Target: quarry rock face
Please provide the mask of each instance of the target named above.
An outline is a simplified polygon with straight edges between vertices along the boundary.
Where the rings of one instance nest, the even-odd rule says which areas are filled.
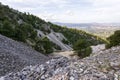
[[[95,54],[92,56],[87,57],[83,59],[69,59],[65,57],[59,56],[57,56],[52,59],[41,65],[29,66],[26,67],[20,71],[15,73],[11,73],[1,78],[1,79],[6,80],[120,80],[120,46],[116,47],[114,47],[110,49],[102,51],[101,51],[97,54]]]

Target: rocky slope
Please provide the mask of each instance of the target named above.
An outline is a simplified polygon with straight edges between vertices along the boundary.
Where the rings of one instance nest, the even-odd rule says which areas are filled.
[[[33,48],[23,43],[15,41],[4,36],[0,35],[0,76],[2,76],[6,74],[7,73],[16,71],[20,70],[24,67],[30,65],[41,64],[48,60],[49,58],[38,52],[32,49]]]
[[[51,32],[51,33],[47,35],[48,39],[59,46],[61,49],[61,51],[68,51],[72,50],[72,47],[69,45],[63,43],[62,40],[67,40],[62,33]]]
[[[66,40],[67,42],[67,38],[65,38],[65,36],[61,33],[54,32],[51,28],[51,32],[48,34],[44,34],[44,32],[43,31],[37,30],[37,34],[39,38],[43,38],[46,37],[52,42],[57,45],[61,48],[61,51],[68,51],[72,50],[72,47],[69,45],[62,42],[62,40]],[[48,27],[48,26],[47,25],[47,27]]]
[[[56,25],[50,22],[47,22],[34,15],[25,12],[23,13],[13,9],[6,5],[3,5],[1,2],[0,5],[0,34],[1,34],[15,40],[19,41],[24,42],[30,45],[36,50],[44,54],[48,54],[53,52],[56,51],[67,51],[72,50],[72,48],[77,41],[81,39],[81,40],[84,39],[91,44],[88,45],[95,45],[104,43],[106,42],[102,39],[98,37],[91,34],[87,33],[84,31],[74,29],[70,29],[66,27],[61,27],[63,26]]]
[[[69,58],[58,56],[60,57],[56,57],[48,61],[44,64],[40,65],[32,66],[25,67],[24,69],[19,72],[15,73],[10,73],[10,74],[3,77],[0,79],[7,80],[119,80],[120,78],[120,46],[116,47],[114,47],[110,49],[102,51],[101,51],[98,53],[90,56],[83,59],[67,59]]]

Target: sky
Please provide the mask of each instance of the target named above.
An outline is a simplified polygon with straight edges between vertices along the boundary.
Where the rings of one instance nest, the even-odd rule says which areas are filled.
[[[0,0],[1,3],[4,4],[9,5],[9,6],[22,12],[28,12],[37,16],[47,21],[55,22],[72,23],[111,23],[112,22],[116,23],[120,23],[120,0]]]

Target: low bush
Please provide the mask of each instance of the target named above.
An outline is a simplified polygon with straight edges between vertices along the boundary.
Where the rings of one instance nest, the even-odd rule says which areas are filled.
[[[78,40],[75,44],[74,47],[73,47],[76,52],[77,52],[78,56],[82,58],[86,57],[90,55],[92,51],[91,47],[89,46],[90,44],[86,41],[87,40],[82,39]]]
[[[120,30],[118,30],[114,32],[115,33],[106,39],[109,41],[109,44],[106,45],[106,48],[111,48],[109,47],[120,45]]]

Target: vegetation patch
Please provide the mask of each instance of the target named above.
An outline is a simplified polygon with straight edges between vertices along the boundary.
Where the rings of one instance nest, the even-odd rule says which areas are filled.
[[[81,39],[77,41],[73,48],[75,50],[79,57],[83,58],[89,56],[91,54],[92,50],[89,43],[84,39]]]
[[[120,30],[118,30],[114,32],[115,33],[106,39],[110,42],[106,45],[106,48],[111,48],[109,47],[120,45]]]

